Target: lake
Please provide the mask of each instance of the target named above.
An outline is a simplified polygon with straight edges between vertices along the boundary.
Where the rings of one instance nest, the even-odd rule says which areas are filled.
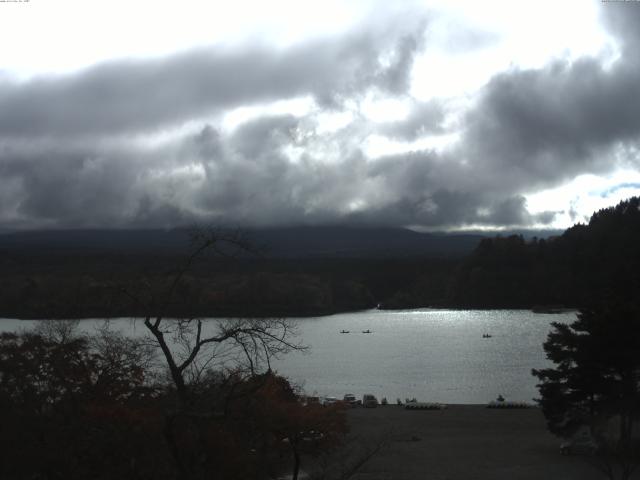
[[[575,319],[575,312],[555,314],[537,314],[527,310],[456,310],[421,309],[401,311],[370,310],[322,317],[295,319],[302,341],[311,348],[308,353],[294,353],[273,362],[273,368],[303,387],[308,394],[342,397],[346,393],[353,393],[360,397],[365,393],[372,393],[379,398],[385,397],[390,401],[414,397],[421,401],[467,404],[486,403],[501,394],[509,401],[530,401],[538,395],[531,369],[548,366],[542,346],[553,321],[570,322]],[[110,321],[113,326],[133,334],[143,334],[144,327],[124,319]],[[20,328],[31,328],[37,321],[0,320],[0,330],[14,331]],[[89,331],[102,320],[82,321],[82,329]],[[482,338],[487,332],[492,338]],[[339,333],[346,329],[351,333]]]

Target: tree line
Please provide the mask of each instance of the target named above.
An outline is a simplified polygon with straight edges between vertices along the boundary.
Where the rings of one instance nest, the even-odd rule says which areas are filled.
[[[587,459],[610,479],[630,479],[640,463],[640,253],[640,199],[634,197],[611,208],[602,210],[593,215],[588,225],[578,225],[568,230],[564,235],[545,246],[549,259],[545,265],[555,262],[572,274],[561,299],[570,298],[579,308],[576,320],[570,324],[555,322],[543,347],[553,367],[531,371],[539,380],[540,397],[538,401],[551,432],[564,437],[570,437],[585,428],[593,440],[594,456]],[[517,249],[529,249],[529,253],[540,251],[540,243],[527,246],[512,240]]]
[[[568,229],[560,236],[548,239],[535,239],[527,241],[521,236],[495,237],[482,240],[472,254],[461,264],[453,278],[449,295],[449,304],[460,307],[493,308],[529,308],[537,306],[554,306],[577,307],[588,303],[594,292],[603,293],[621,292],[628,296],[637,291],[640,284],[640,255],[637,250],[640,243],[640,198],[633,197],[614,206],[594,213],[588,224],[578,224]]]

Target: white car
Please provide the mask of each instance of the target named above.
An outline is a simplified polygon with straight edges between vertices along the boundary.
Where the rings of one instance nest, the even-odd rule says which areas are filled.
[[[332,396],[327,396],[329,397],[325,397],[323,402],[323,406],[330,406],[335,404],[339,401],[338,400],[337,398]]]

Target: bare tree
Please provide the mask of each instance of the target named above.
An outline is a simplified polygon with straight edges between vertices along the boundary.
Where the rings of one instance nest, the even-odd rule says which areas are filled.
[[[176,401],[173,409],[166,414],[165,438],[183,478],[197,478],[201,469],[192,463],[201,459],[202,455],[185,455],[178,444],[176,430],[190,428],[196,437],[206,435],[201,431],[203,420],[211,420],[215,416],[210,399],[203,403],[198,401],[199,385],[203,379],[212,379],[208,372],[217,371],[234,372],[223,377],[226,384],[225,393],[228,397],[235,393],[234,384],[241,384],[244,379],[265,371],[271,371],[271,360],[293,350],[304,350],[304,346],[297,342],[294,325],[289,320],[269,318],[237,318],[221,320],[205,320],[195,315],[173,318],[165,317],[167,311],[189,311],[189,304],[180,304],[179,293],[186,275],[191,271],[198,260],[210,253],[221,256],[234,257],[254,252],[250,244],[240,232],[216,229],[196,229],[191,235],[191,251],[182,265],[168,274],[167,281],[161,289],[143,296],[124,291],[145,313],[142,318],[143,324],[150,334],[155,345],[160,350],[176,393]],[[251,394],[244,388],[241,395]]]
[[[144,316],[143,323],[155,340],[162,353],[182,406],[187,406],[188,384],[198,379],[204,370],[217,367],[232,365],[235,370],[241,369],[252,375],[264,368],[271,370],[271,359],[294,350],[304,350],[303,346],[295,341],[296,333],[293,323],[285,319],[262,318],[234,319],[207,321],[195,316],[169,319],[164,316],[170,305],[175,305],[176,293],[186,275],[200,258],[211,252],[219,256],[234,257],[255,251],[241,232],[217,229],[200,229],[191,232],[192,249],[185,262],[170,274],[169,282],[165,290],[149,296],[149,313]],[[188,311],[188,304],[182,307]]]
[[[75,319],[53,319],[39,322],[35,329],[35,333],[52,342],[59,344],[65,344],[79,336],[78,332],[79,320]]]

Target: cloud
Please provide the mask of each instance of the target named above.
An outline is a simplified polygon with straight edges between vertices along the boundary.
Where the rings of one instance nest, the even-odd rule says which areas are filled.
[[[0,78],[0,226],[8,227],[102,227],[183,225],[194,221],[255,226],[305,224],[414,225],[438,230],[466,226],[527,226],[551,223],[560,211],[528,212],[525,195],[557,185],[582,173],[608,172],[619,162],[637,163],[632,154],[640,136],[640,62],[629,45],[637,45],[638,36],[629,17],[606,11],[608,25],[622,44],[622,58],[609,67],[598,57],[553,61],[540,69],[513,69],[497,74],[481,89],[471,106],[453,127],[446,123],[455,103],[443,98],[424,102],[410,98],[413,61],[424,46],[424,20],[365,26],[358,32],[277,50],[253,46],[233,49],[205,48],[156,59],[111,61],[76,73],[17,82]],[[244,120],[232,129],[223,127],[222,116],[235,108],[306,96],[314,99],[309,111],[295,115],[266,112]],[[363,116],[357,106],[371,93],[378,98],[393,97],[412,104],[406,119],[377,123]],[[368,158],[365,147],[368,137],[375,134],[407,146],[403,153]],[[424,136],[459,133],[458,142],[437,151],[418,145]],[[322,118],[329,113],[349,113],[353,118],[345,125],[323,129]],[[145,145],[138,137],[173,129],[172,139]],[[463,45],[464,33],[458,32],[454,44]]]
[[[481,93],[477,106],[468,113],[465,119],[465,132],[459,153],[475,164],[478,175],[476,179],[488,188],[495,183],[496,175],[520,192],[530,192],[562,184],[580,174],[609,172],[624,162],[639,163],[632,157],[619,158],[615,149],[637,147],[640,136],[640,60],[630,49],[625,49],[623,57],[607,68],[603,59],[594,57],[585,57],[574,60],[555,60],[543,68],[525,70],[515,69],[495,75]],[[637,33],[631,26],[632,21],[617,8],[605,13],[623,45],[637,43]],[[640,21],[639,9],[626,9],[630,15]]]
[[[445,132],[443,124],[445,120],[446,112],[446,108],[442,101],[435,100],[431,100],[426,102],[416,102],[412,107],[407,117],[402,120],[393,122],[386,122],[379,125],[377,129],[378,133],[391,138],[407,141],[414,141],[420,137],[430,134],[440,134]]]
[[[279,50],[252,46],[241,49],[204,48],[155,59],[110,61],[73,74],[37,78],[24,82],[3,81],[0,87],[0,138],[65,135],[69,136],[123,134],[151,131],[240,106],[311,95],[322,105],[334,105],[344,97],[363,93],[372,86],[394,95],[406,92],[411,65],[425,27],[422,21],[412,21],[413,31],[401,36],[391,28],[364,30],[341,37],[317,40]],[[392,58],[388,65],[381,64],[383,55]]]
[[[109,61],[72,74],[36,78],[23,82],[0,79],[0,221],[6,227],[63,226],[164,226],[203,221],[258,225],[304,222],[317,223],[339,221],[352,199],[359,196],[366,161],[355,142],[352,125],[324,135],[316,135],[317,115],[327,111],[342,111],[344,102],[363,99],[371,89],[380,95],[406,95],[414,56],[420,51],[426,23],[416,16],[385,19],[385,23],[364,25],[360,30],[339,37],[319,39],[279,50],[250,45],[236,49],[202,48],[161,58]],[[214,119],[235,108],[309,95],[315,100],[315,110],[301,119],[292,115],[268,115],[247,120],[231,132],[206,123],[197,133],[188,132],[149,147],[138,139],[179,127],[186,122],[203,124],[203,118]],[[295,147],[302,152],[295,163],[285,151]],[[295,135],[302,130],[307,136],[306,140]],[[330,156],[339,159],[333,163],[326,161]]]
[[[640,183],[634,182],[625,182],[615,185],[614,185],[599,192],[599,197],[606,198],[611,195],[621,190],[628,189],[633,189],[640,190]]]
[[[375,77],[375,83],[381,90],[396,94],[402,94],[407,92],[410,88],[410,79],[411,69],[415,56],[418,52],[422,44],[422,39],[414,35],[405,35],[397,41],[396,47],[391,53],[391,58],[387,67],[376,72]],[[424,31],[424,25],[419,29]]]
[[[638,23],[640,20],[640,10],[631,2],[607,2],[607,5],[601,5],[600,10],[602,20],[605,26],[619,41],[623,50],[623,54],[627,60],[632,60],[637,52],[637,46],[640,41],[640,32],[638,29]]]
[[[494,44],[498,41],[498,36],[491,32],[483,30],[471,28],[461,28],[457,25],[447,25],[447,32],[444,43],[447,52],[452,54],[467,53],[474,50],[485,48]]]
[[[321,150],[314,155],[307,153],[296,162],[291,162],[283,152],[290,143],[287,133],[307,121],[289,116],[275,116],[255,120],[244,125],[226,140],[208,127],[195,140],[197,157],[205,166],[207,177],[198,196],[199,206],[202,210],[222,212],[224,216],[255,225],[344,223],[366,225],[390,225],[395,226],[420,225],[435,228],[453,228],[462,224],[475,225],[522,225],[551,222],[553,215],[550,211],[534,217],[527,212],[524,198],[514,193],[463,189],[455,179],[463,177],[465,167],[453,158],[445,158],[436,152],[425,150],[375,159],[367,159],[356,143],[350,146],[344,145],[344,155],[339,163],[324,162]],[[327,138],[315,139],[321,146],[331,143]]]
[[[522,198],[477,190],[469,192],[450,180],[462,176],[460,163],[430,151],[422,151],[372,160],[365,157],[357,142],[349,143],[347,134],[333,132],[308,140],[299,159],[293,163],[286,152],[295,141],[290,132],[295,129],[312,127],[312,120],[288,115],[274,115],[245,122],[228,136],[209,124],[197,132],[155,147],[134,146],[130,144],[101,146],[90,144],[66,149],[44,145],[28,152],[5,149],[0,154],[0,192],[12,185],[14,201],[11,206],[15,224],[91,227],[110,226],[167,226],[206,222],[249,226],[343,224],[407,226],[414,225],[444,228],[462,225],[525,224],[531,222]],[[336,141],[342,149],[341,161],[327,162],[322,148]]]

